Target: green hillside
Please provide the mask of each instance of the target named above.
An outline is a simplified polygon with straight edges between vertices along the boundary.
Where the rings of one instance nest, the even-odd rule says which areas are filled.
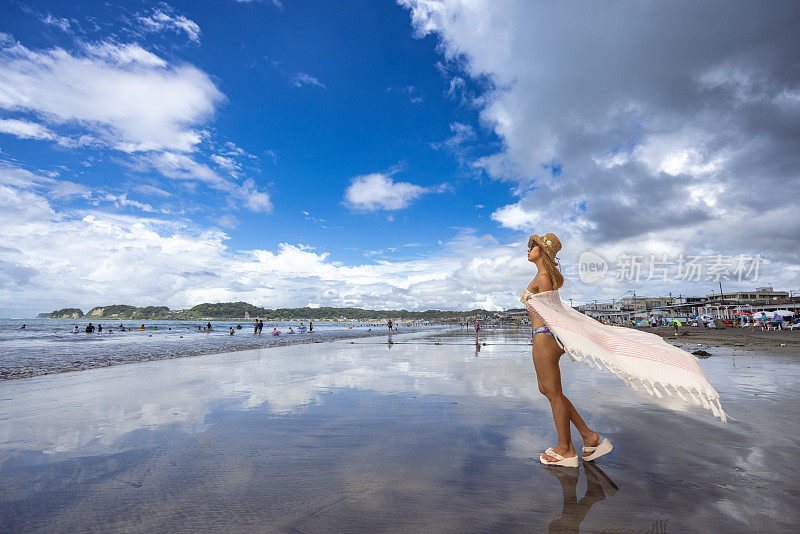
[[[314,308],[289,308],[271,309],[259,307],[245,302],[232,302],[230,303],[204,303],[185,310],[171,310],[165,306],[136,307],[131,305],[111,305],[94,307],[86,314],[86,318],[107,319],[243,319],[248,317],[275,320],[305,319],[321,321],[328,320],[346,320],[363,321],[371,319],[379,320],[392,319],[434,321],[440,321],[450,319],[457,320],[491,313],[485,310],[455,311],[429,310],[425,311],[390,310],[372,310],[357,308],[324,307]],[[84,317],[82,311],[76,308],[67,308],[47,314],[48,318],[77,318]]]
[[[82,310],[75,308],[62,308],[64,309],[56,310],[46,315],[48,318],[71,319],[81,318],[84,317]]]

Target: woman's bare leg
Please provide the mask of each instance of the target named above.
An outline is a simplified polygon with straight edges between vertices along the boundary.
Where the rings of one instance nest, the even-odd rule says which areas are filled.
[[[554,451],[564,457],[571,457],[576,455],[571,439],[570,428],[570,423],[574,423],[587,446],[595,446],[599,440],[599,436],[588,427],[570,401],[562,392],[560,371],[558,363],[563,351],[555,342],[552,337],[545,334],[538,334],[534,336],[533,349],[533,359],[538,381],[540,392],[545,395],[550,403],[558,436],[558,443]],[[545,455],[545,459],[549,461],[555,461],[555,459]]]
[[[570,430],[570,410],[561,388],[561,378],[558,363],[562,351],[555,343],[553,339],[545,334],[536,334],[533,340],[533,360],[540,392],[546,396],[551,405],[552,412],[558,436],[558,444],[554,447],[554,451],[564,457],[571,457],[576,456],[575,450],[572,444]],[[545,455],[545,459],[549,461],[556,461],[556,459]]]
[[[585,446],[594,447],[598,445],[599,441],[599,435],[590,429],[583,420],[568,398],[564,396],[565,400],[569,407],[570,413],[570,420],[579,432],[581,436]],[[588,452],[582,455],[588,456],[593,453]]]

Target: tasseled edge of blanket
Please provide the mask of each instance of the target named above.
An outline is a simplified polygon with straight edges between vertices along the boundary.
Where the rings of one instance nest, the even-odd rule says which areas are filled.
[[[727,417],[721,406],[718,393],[705,391],[695,388],[688,388],[670,383],[654,382],[631,375],[609,364],[596,356],[585,353],[579,350],[570,348],[565,350],[571,358],[601,370],[605,369],[622,380],[633,389],[640,392],[644,392],[656,398],[663,398],[667,396],[676,396],[684,401],[689,402],[709,410],[723,422],[727,422]]]

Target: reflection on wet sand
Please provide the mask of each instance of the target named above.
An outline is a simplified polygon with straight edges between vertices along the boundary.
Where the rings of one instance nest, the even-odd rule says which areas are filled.
[[[395,335],[378,341],[344,342],[172,360],[15,381],[0,387],[0,532],[39,531],[350,531],[503,531],[657,532],[668,522],[671,532],[790,532],[800,519],[795,483],[784,467],[800,455],[796,442],[799,362],[749,356],[715,354],[702,365],[724,398],[732,421],[726,425],[698,411],[673,411],[628,389],[617,378],[578,364],[563,364],[569,397],[615,445],[615,450],[571,480],[540,465],[537,455],[555,439],[549,407],[537,389],[526,335],[512,333],[484,333],[477,345],[472,334],[440,336]],[[763,435],[772,436],[768,455],[763,448]]]
[[[586,493],[579,501],[577,497],[577,486],[580,469],[562,467],[558,466],[542,466],[547,472],[557,478],[561,486],[563,498],[563,505],[561,517],[551,522],[549,526],[549,533],[578,533],[580,525],[593,505],[614,495],[619,489],[609,476],[592,462],[582,462],[586,480]]]

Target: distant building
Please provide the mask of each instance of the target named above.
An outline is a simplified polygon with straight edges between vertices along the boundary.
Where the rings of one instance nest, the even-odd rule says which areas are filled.
[[[510,324],[529,324],[530,320],[527,311],[524,309],[510,309],[496,314],[495,316],[501,323]]]
[[[723,299],[725,304],[749,304],[753,305],[760,304],[767,304],[776,299],[786,299],[790,296],[788,292],[780,291],[776,291],[770,286],[757,288],[752,291],[742,291],[723,293],[724,294],[714,293],[706,295],[706,299],[708,303],[720,303]]]

